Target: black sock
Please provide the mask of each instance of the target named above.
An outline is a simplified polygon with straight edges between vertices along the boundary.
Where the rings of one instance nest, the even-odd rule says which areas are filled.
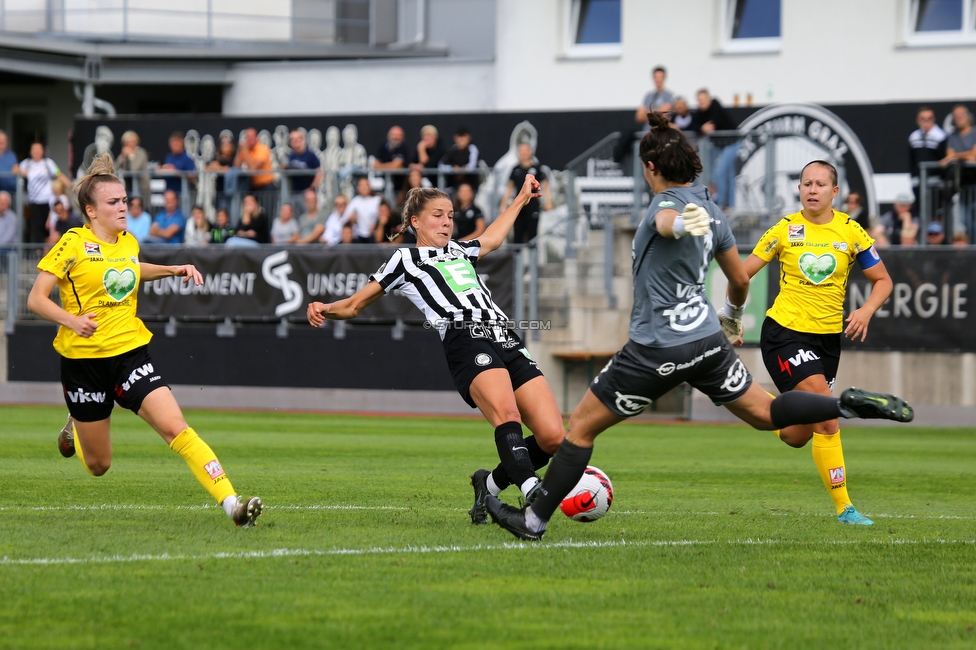
[[[525,446],[527,447],[532,466],[534,470],[539,470],[547,465],[552,456],[541,450],[534,435],[524,439]],[[512,484],[503,464],[500,463],[492,472],[492,480],[501,492]]]
[[[592,447],[580,447],[565,439],[560,445],[548,468],[537,496],[531,506],[532,512],[543,521],[548,521],[562,500],[578,482],[583,475],[592,455]]]
[[[509,481],[520,487],[526,481],[535,475],[527,444],[523,439],[521,423],[515,422],[507,422],[498,426],[495,430],[495,440],[498,453],[501,462],[500,466],[508,477]]]
[[[775,398],[770,405],[770,418],[775,428],[780,429],[788,426],[800,424],[813,424],[842,417],[839,400],[835,397],[799,391],[788,391]]]

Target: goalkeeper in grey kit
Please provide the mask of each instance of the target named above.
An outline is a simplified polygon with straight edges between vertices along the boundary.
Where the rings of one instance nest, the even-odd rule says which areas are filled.
[[[741,334],[741,308],[748,296],[749,278],[724,215],[703,186],[690,186],[702,169],[698,154],[679,131],[671,128],[663,114],[648,113],[651,129],[640,142],[640,155],[645,177],[656,195],[636,233],[633,246],[634,300],[628,342],[596,377],[571,416],[568,433],[555,454],[533,502],[520,510],[490,496],[487,500],[488,513],[502,527],[523,540],[541,540],[551,515],[580,479],[590,459],[595,437],[618,422],[641,413],[649,404],[685,381],[756,429],[773,430],[838,418],[879,418],[908,422],[914,417],[911,407],[898,397],[849,388],[839,397],[791,391],[774,398],[757,385],[729,342]],[[704,297],[705,276],[713,258],[728,280],[728,300],[720,318]]]

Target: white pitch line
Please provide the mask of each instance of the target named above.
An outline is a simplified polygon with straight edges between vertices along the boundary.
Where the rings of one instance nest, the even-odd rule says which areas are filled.
[[[235,559],[272,559],[286,557],[351,556],[402,554],[457,553],[507,550],[584,548],[663,547],[698,546],[722,544],[723,540],[673,540],[639,541],[613,540],[576,542],[569,540],[563,542],[547,543],[535,543],[515,542],[492,545],[452,546],[421,546],[318,549],[290,549],[286,548],[261,551],[220,552],[192,555],[148,554],[119,555],[82,558],[11,558],[7,556],[0,558],[0,566],[31,565],[108,564],[119,563],[216,560]],[[799,544],[850,545],[870,544],[875,545],[975,545],[976,540],[924,539],[918,540],[904,539],[836,540],[813,541],[747,538],[739,540],[725,540],[726,544],[736,546]]]
[[[0,511],[40,512],[51,511],[114,511],[205,510],[220,509],[217,504],[176,505],[99,504],[101,505],[37,506],[0,506]],[[405,506],[384,505],[372,506],[349,504],[338,504],[282,505],[264,505],[264,510],[302,510],[315,511],[319,510],[340,511],[404,511],[417,510],[466,512],[467,508],[457,508],[419,505]],[[722,516],[724,512],[708,511],[667,511],[645,510],[612,510],[614,515],[685,516]],[[864,512],[866,516],[883,519],[972,520],[976,517],[963,515],[927,515],[875,513]],[[831,518],[835,515],[823,513],[796,513],[776,512],[740,513],[736,514],[756,514],[783,517],[804,517]]]

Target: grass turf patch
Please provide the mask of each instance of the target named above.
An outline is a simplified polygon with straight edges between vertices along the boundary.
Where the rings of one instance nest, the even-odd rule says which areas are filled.
[[[859,509],[877,522],[870,528],[839,525],[807,450],[790,449],[768,434],[737,426],[623,424],[600,436],[593,459],[614,481],[615,501],[609,516],[589,525],[556,515],[542,544],[522,544],[495,526],[472,527],[466,514],[471,495],[466,476],[477,467],[497,464],[490,426],[480,420],[190,411],[187,419],[216,452],[239,493],[261,495],[267,507],[257,529],[237,530],[195,481],[183,462],[139,418],[117,410],[113,421],[114,467],[98,480],[54,449],[64,410],[42,407],[0,407],[4,433],[0,453],[0,558],[0,647],[256,647],[804,647],[835,642],[854,647],[972,647],[976,642],[976,510],[970,494],[976,468],[976,434],[972,430],[844,429],[850,492]]]

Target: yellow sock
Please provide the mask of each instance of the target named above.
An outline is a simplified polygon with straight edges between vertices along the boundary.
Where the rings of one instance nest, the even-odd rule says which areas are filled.
[[[777,436],[778,439],[781,439],[781,430],[777,429],[772,432]],[[771,393],[767,391],[766,390],[767,395],[774,399],[777,397]]]
[[[79,437],[78,436],[77,429],[73,423],[72,428],[74,445],[76,454],[86,470],[91,474],[92,473],[85,460]]]
[[[171,449],[180,455],[186,462],[194,475],[200,483],[220,504],[228,497],[236,494],[213,451],[197,434],[192,428],[187,428],[178,435],[170,444]]]
[[[824,485],[833,501],[838,515],[842,512],[846,506],[852,505],[846,485],[846,471],[839,429],[836,434],[828,435],[813,433],[812,455]]]

